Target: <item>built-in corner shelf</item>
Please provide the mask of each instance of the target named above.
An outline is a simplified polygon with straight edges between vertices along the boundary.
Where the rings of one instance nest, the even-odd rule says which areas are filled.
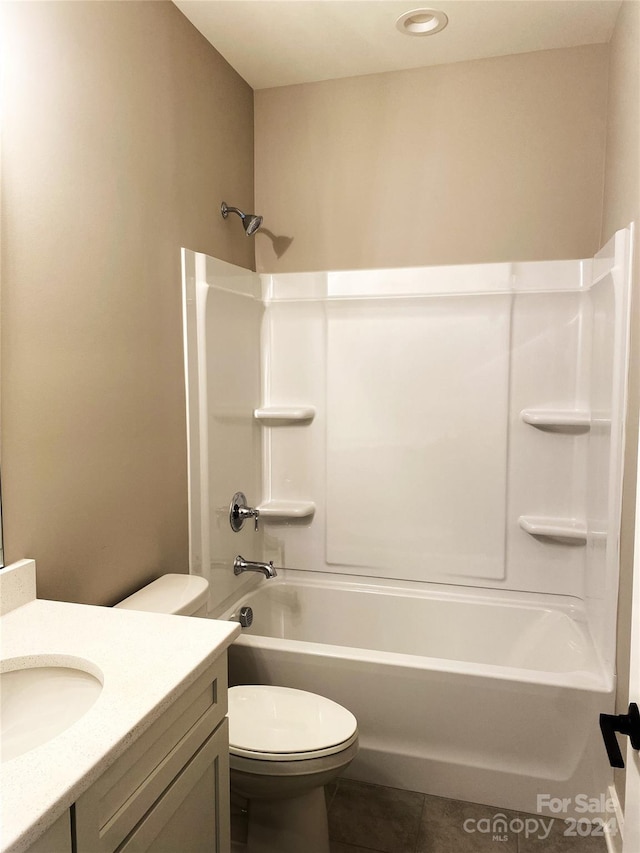
[[[254,410],[254,418],[266,426],[280,426],[310,423],[314,419],[316,411],[314,407],[310,406],[266,406]]]
[[[566,544],[585,545],[587,540],[586,524],[575,519],[525,516],[520,516],[518,520],[519,525],[524,531],[533,536],[553,540]]]
[[[589,431],[591,424],[590,412],[579,410],[543,409],[526,409],[521,412],[521,417],[524,422],[542,430],[577,434]]]
[[[314,502],[308,501],[295,501],[273,500],[262,504],[258,507],[260,520],[277,522],[292,521],[306,521],[311,520],[315,512],[316,507]]]

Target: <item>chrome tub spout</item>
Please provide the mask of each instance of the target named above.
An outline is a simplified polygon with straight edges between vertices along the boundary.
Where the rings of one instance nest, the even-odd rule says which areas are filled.
[[[274,578],[277,576],[277,572],[273,565],[272,561],[266,563],[262,562],[248,561],[239,555],[235,558],[233,567],[234,571],[234,575],[239,575],[244,572],[250,571],[263,573],[267,579]]]

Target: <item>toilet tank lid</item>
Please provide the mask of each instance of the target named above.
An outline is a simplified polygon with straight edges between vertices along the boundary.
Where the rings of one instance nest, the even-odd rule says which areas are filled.
[[[203,576],[184,574],[166,574],[141,589],[114,606],[118,608],[178,615],[191,615],[207,603],[209,583]]]

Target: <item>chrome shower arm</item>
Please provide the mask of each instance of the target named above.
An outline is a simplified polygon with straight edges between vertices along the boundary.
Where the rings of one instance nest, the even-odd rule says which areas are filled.
[[[226,219],[230,211],[239,215],[243,219],[245,218],[245,214],[239,209],[233,206],[229,206],[223,201],[221,207],[221,212],[222,216]]]

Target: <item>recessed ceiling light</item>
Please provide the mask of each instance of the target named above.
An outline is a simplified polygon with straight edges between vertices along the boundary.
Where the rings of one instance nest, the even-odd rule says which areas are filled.
[[[440,11],[431,9],[416,9],[405,13],[398,18],[396,22],[396,26],[399,31],[404,34],[418,36],[432,35],[440,31],[446,27],[448,23],[448,18],[446,14]]]

